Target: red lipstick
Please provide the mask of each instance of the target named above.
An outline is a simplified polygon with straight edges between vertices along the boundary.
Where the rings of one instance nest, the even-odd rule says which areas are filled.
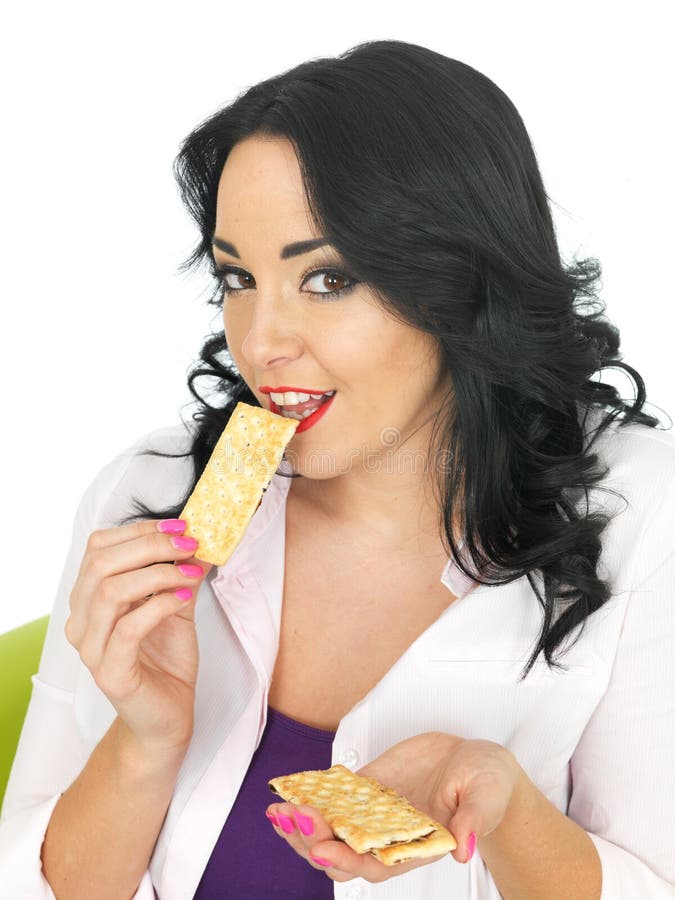
[[[298,392],[314,394],[322,394],[327,392],[320,389],[313,389],[302,387],[280,386],[278,387],[262,386],[258,389],[263,393],[268,394],[272,392],[277,393],[294,392]]]
[[[323,417],[334,400],[337,394],[334,394],[320,406],[308,417],[300,421],[295,433],[297,434],[305,431],[312,427]],[[270,397],[270,411],[281,416],[281,410]]]
[[[337,394],[334,394],[313,413],[305,419],[301,421],[295,433],[299,433],[307,430],[315,425],[323,417],[334,400]]]

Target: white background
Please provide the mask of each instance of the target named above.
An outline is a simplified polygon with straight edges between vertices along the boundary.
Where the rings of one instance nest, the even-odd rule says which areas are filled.
[[[671,3],[564,2],[418,2],[397,13],[395,5],[282,3],[75,3],[15,3],[2,24],[0,71],[3,86],[2,193],[2,539],[4,547],[0,633],[49,612],[68,544],[74,511],[87,484],[107,461],[152,428],[176,423],[189,398],[185,374],[218,316],[205,302],[207,280],[177,275],[177,267],[194,245],[196,233],[181,204],[170,167],[181,140],[202,119],[250,85],[312,57],[338,54],[364,39],[399,39],[421,44],[472,65],[493,79],[516,104],[532,137],[553,209],[563,256],[595,255],[604,265],[602,297],[622,334],[625,359],[646,377],[650,402],[675,414],[675,394],[668,360],[674,293],[671,280],[673,185],[672,88],[674,75],[667,19]]]

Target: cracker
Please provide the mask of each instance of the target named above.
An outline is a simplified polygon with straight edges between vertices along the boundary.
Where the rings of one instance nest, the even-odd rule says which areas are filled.
[[[282,458],[285,449],[299,424],[299,420],[283,417],[262,408],[239,402],[235,408],[201,476],[180,515],[188,523],[184,535],[196,538],[200,543],[196,556],[201,560],[219,566],[224,565],[240,542],[253,515]]]
[[[411,805],[404,797],[370,777],[356,775],[339,763],[326,770],[307,771],[273,778],[268,782],[270,789],[289,802],[309,805],[318,809],[337,837],[358,853],[370,852],[386,865],[413,858],[422,858],[444,854],[457,847],[455,839],[443,826]]]

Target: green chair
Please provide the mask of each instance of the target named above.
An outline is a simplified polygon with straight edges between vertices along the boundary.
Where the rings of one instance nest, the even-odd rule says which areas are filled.
[[[32,689],[31,676],[37,673],[48,624],[49,615],[0,635],[0,806],[2,803],[30,698]]]

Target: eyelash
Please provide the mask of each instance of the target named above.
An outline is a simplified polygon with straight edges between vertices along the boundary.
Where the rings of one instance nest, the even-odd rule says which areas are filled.
[[[322,298],[321,302],[331,302],[336,300],[353,289],[358,282],[336,268],[327,267],[315,269],[311,267],[301,275],[301,284],[311,275],[330,275],[337,276],[347,282],[346,286],[340,289],[325,292],[309,291],[312,295]],[[249,288],[232,288],[227,286],[226,278],[229,274],[240,275],[250,275],[245,270],[229,266],[218,266],[212,262],[211,269],[211,274],[219,284],[219,303],[223,302],[224,297],[247,290]]]

